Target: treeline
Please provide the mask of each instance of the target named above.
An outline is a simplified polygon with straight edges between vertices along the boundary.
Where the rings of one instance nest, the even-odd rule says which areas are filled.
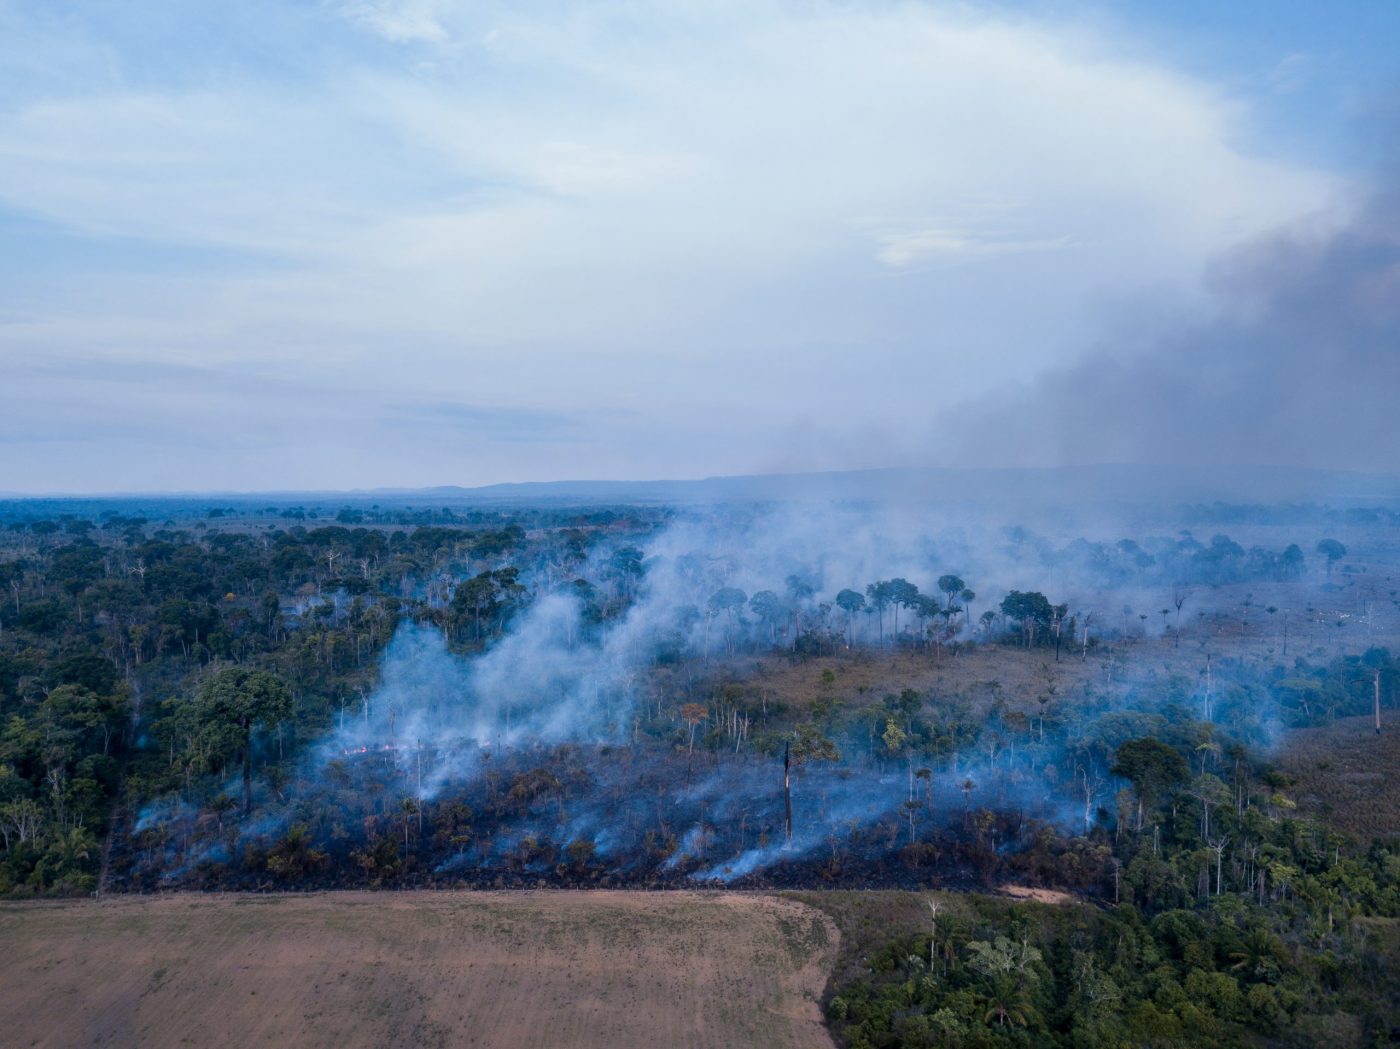
[[[801,575],[788,575],[783,592],[765,588],[750,595],[736,586],[720,586],[703,605],[682,605],[672,610],[670,632],[658,639],[661,662],[671,662],[689,654],[689,641],[698,633],[700,655],[787,650],[798,656],[820,656],[867,645],[939,650],[962,642],[1016,640],[1025,645],[1058,645],[1063,638],[1073,636],[1078,624],[1065,604],[1054,604],[1040,592],[1011,591],[974,620],[972,606],[978,595],[956,574],[941,575],[931,593],[902,577],[876,580],[860,590],[844,588],[829,596],[820,594],[814,582]],[[591,594],[593,587],[579,580],[580,593]]]
[[[1362,1046],[1392,1044],[1398,1019],[1392,979],[1398,952],[1382,926],[1338,918],[1306,900],[1266,909],[1234,897],[1218,898],[1197,909],[1148,910],[1126,905],[1102,909],[1081,905],[1027,907],[981,897],[944,899],[914,927],[870,950],[865,972],[840,982],[828,1002],[827,1015],[840,1043],[853,1049],[932,1049],[939,1046],[1000,1047],[1040,1046],[1091,1049],[1118,1047]],[[1377,845],[1362,861],[1379,911],[1395,914],[1398,854]]]
[[[1295,580],[1303,575],[1307,562],[1303,549],[1295,542],[1276,552],[1256,545],[1246,548],[1222,533],[1203,543],[1187,532],[1176,538],[1156,537],[1139,541],[1125,538],[1112,543],[1078,538],[1060,547],[1022,527],[1006,528],[1004,552],[1013,563],[1068,570],[1089,584],[1109,588],[1131,585],[1171,587],[1216,586],[1238,583]]]

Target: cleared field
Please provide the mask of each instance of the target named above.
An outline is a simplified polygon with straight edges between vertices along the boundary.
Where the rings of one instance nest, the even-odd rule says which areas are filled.
[[[0,944],[6,977],[0,984],[0,1042],[9,1047],[215,1047],[296,1045],[298,1049],[477,1046],[495,1049],[559,1047],[832,1047],[817,1005],[836,953],[838,937],[830,918],[793,900],[733,894],[609,892],[515,893],[337,893],[309,896],[180,896],[0,905]]]
[[[1292,732],[1287,736],[1279,764],[1296,782],[1294,792],[1302,812],[1363,839],[1400,837],[1400,754],[1400,729],[1392,710],[1384,712],[1384,731],[1377,737],[1372,717],[1345,718],[1326,726]]]

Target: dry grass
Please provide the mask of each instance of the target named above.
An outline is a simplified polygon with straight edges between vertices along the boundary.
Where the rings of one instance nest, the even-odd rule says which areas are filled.
[[[1281,768],[1296,781],[1291,793],[1298,801],[1300,811],[1359,838],[1400,837],[1400,733],[1393,710],[1385,712],[1389,722],[1377,737],[1371,716],[1347,718],[1322,727],[1294,731],[1287,736],[1279,763]]]
[[[541,1047],[766,1046],[831,1048],[817,1005],[839,942],[830,919],[794,901],[761,896],[689,893],[338,893],[310,896],[182,896],[0,906],[0,946],[7,963],[0,998],[6,1047],[135,1046],[145,1047],[290,1045],[339,1049],[442,1046]]]
[[[1001,886],[1001,891],[1013,899],[1024,900],[1058,906],[1066,905],[1078,902],[1072,894],[1056,890],[1011,884]]]
[[[1026,710],[1034,706],[1034,697],[1053,687],[1057,695],[1066,695],[1103,674],[1102,662],[1097,656],[1084,661],[1068,653],[1056,664],[1053,650],[997,646],[979,646],[955,656],[946,651],[937,656],[932,650],[868,650],[849,655],[794,661],[780,654],[743,658],[712,673],[715,685],[740,683],[751,695],[759,693],[792,709],[806,710],[816,703],[838,700],[853,706],[879,701],[887,694],[898,694],[905,688],[936,696],[957,695],[990,703],[999,696]],[[822,680],[824,671],[831,670],[833,680],[828,684]]]

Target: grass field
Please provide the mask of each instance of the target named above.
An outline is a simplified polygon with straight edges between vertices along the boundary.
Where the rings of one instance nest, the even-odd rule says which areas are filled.
[[[1377,736],[1371,716],[1340,719],[1329,725],[1292,732],[1287,736],[1279,764],[1295,781],[1294,791],[1301,812],[1364,840],[1374,837],[1400,838],[1400,726],[1393,710],[1385,711],[1383,733]]]
[[[349,893],[267,896],[177,896],[0,905],[0,944],[6,977],[0,984],[0,1044],[10,1047],[215,1047],[295,1045],[298,1049],[463,1046],[534,1049],[549,1047],[831,1047],[818,1004],[837,950],[836,927],[822,914],[793,900],[734,894],[610,892],[525,893]]]

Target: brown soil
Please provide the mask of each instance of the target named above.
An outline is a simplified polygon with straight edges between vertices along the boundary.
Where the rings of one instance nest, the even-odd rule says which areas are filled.
[[[0,944],[7,976],[0,988],[5,1046],[228,1047],[294,1045],[301,1049],[459,1046],[520,1047],[807,1047],[832,1049],[817,1006],[838,946],[836,928],[824,914],[791,900],[736,894],[612,892],[469,893],[180,896],[0,905]]]

